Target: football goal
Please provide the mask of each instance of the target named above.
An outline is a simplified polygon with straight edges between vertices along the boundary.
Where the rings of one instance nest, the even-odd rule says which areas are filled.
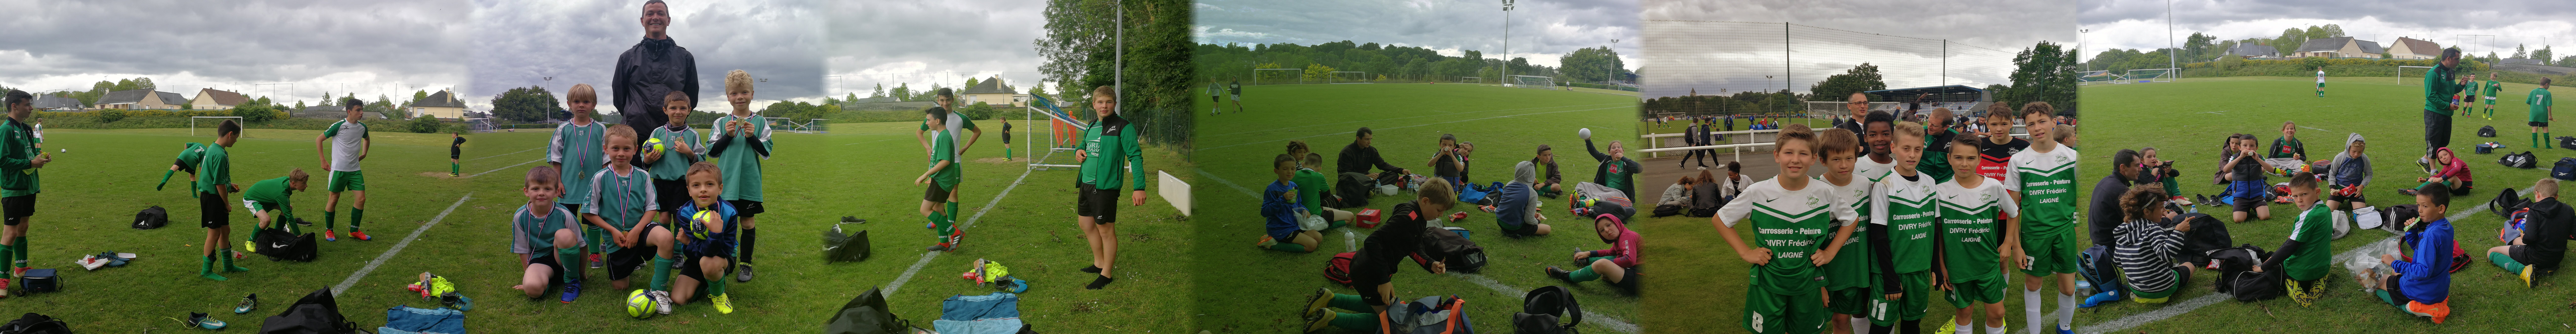
[[[1460,77],[1460,83],[1471,83],[1482,84],[1484,78],[1480,77]]]
[[[1510,82],[1515,86],[1525,88],[1550,89],[1558,89],[1555,84],[1554,78],[1545,76],[1510,75]]]
[[[2400,85],[2422,85],[2421,79],[2434,67],[2426,66],[2398,66],[2397,76],[2397,80]]]
[[[230,119],[239,125],[244,125],[243,117],[237,116],[192,116],[190,120],[190,128],[192,136],[197,135],[197,131],[201,126],[199,120],[206,119],[202,127],[207,128],[210,132],[222,121],[212,119]]]
[[[1281,84],[1292,80],[1302,84],[1303,82],[1303,69],[1285,68],[1279,68],[1277,69],[1254,69],[1256,72],[1253,81],[1253,85],[1261,85],[1264,79],[1269,79],[1274,84]],[[1264,71],[1284,71],[1282,72],[1262,72]]]
[[[1370,83],[1369,77],[1366,72],[1354,71],[1336,71],[1330,72],[1331,76],[1328,83],[1335,84]]]
[[[2118,81],[2120,77],[2109,73],[2109,71],[2085,71],[2079,73],[2079,85],[2088,85],[2099,82],[2107,82]]]
[[[2143,83],[2158,82],[2171,82],[2174,78],[2178,76],[2178,69],[2170,68],[2165,69],[2135,69],[2127,71],[2123,81],[2126,82]]]

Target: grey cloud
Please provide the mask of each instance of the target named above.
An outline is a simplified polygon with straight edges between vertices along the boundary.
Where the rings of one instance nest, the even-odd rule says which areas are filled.
[[[605,90],[612,77],[615,58],[641,40],[640,1],[483,1],[476,2],[472,28],[472,84],[459,92],[476,103],[487,103],[490,97],[508,89],[546,84],[542,77],[554,77],[551,89],[560,92],[577,83],[588,83]],[[739,68],[756,77],[770,80],[756,85],[758,100],[821,99],[822,51],[823,36],[819,4],[796,0],[699,2],[670,0],[675,14],[669,32],[676,43],[696,56],[702,96],[720,96],[725,72]],[[602,104],[601,110],[614,109]]]
[[[1745,91],[1803,90],[1816,81],[1864,62],[1879,66],[1891,88],[1960,84],[1968,85],[2007,84],[2013,54],[2042,41],[2071,45],[2077,37],[2072,3],[2054,0],[1956,1],[1869,0],[1820,2],[1780,0],[1680,1],[1649,0],[1641,16],[1648,21],[1647,43],[1676,54],[1668,57],[1649,58],[1644,70],[1647,97],[1682,95],[1697,89],[1700,94],[1728,94]],[[1793,27],[1797,56],[1781,59],[1780,44],[1760,41],[1783,40],[1781,21],[1815,28]]]
[[[138,75],[151,77],[167,91],[179,86],[245,83],[316,82],[334,74],[345,75],[326,80],[369,76],[373,78],[330,82],[390,87],[458,84],[464,81],[464,27],[454,23],[464,21],[472,7],[462,1],[326,1],[312,0],[190,1],[162,0],[110,1],[50,1],[0,0],[0,8],[11,8],[0,21],[0,55],[24,51],[24,56],[0,57],[0,82],[20,83],[41,78],[83,75]],[[36,90],[88,89],[87,81],[75,87],[23,87]],[[173,82],[184,73],[206,82]]]
[[[891,64],[917,62],[924,72],[953,72],[941,78],[945,86],[961,85],[964,75],[1004,72],[1009,83],[1024,89],[1038,79],[1037,68],[1042,61],[1031,42],[1043,36],[1043,0],[955,0],[951,1],[840,1],[828,6],[830,39],[827,66],[834,75],[849,75]],[[824,84],[835,95],[855,92],[864,96],[873,80],[893,80],[882,75],[864,78],[848,78]],[[915,81],[912,85],[923,86],[930,83]]]
[[[1274,1],[1266,0],[1205,0],[1197,7],[1198,43],[1235,44],[1293,43],[1306,45],[1347,40],[1363,43],[1397,44],[1438,49],[1476,50],[1493,57],[1504,51],[1504,14],[1499,1],[1487,0],[1399,2],[1366,0]],[[1565,1],[1519,0],[1510,14],[1511,54],[1563,54],[1577,49],[1609,45],[1612,38],[1622,40],[1615,47],[1633,66],[1639,51],[1635,38],[1638,30],[1637,1]],[[1526,56],[1536,63],[1553,64],[1556,57]]]

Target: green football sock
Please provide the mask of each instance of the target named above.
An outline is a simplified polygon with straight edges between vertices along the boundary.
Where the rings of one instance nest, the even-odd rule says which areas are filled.
[[[1287,242],[1282,242],[1272,246],[1270,249],[1295,253],[1304,253],[1308,251],[1304,245]]]
[[[945,216],[949,223],[954,224],[959,212],[959,202],[944,202],[946,215]]]
[[[354,231],[358,230],[364,217],[364,209],[357,208],[353,208],[352,211],[350,227]]]
[[[2522,270],[2525,265],[2512,259],[2508,255],[2501,253],[2489,252],[2487,256],[2490,262],[2504,269],[2509,273],[2518,275]]]
[[[248,272],[250,269],[234,265],[233,257],[231,256],[232,250],[228,247],[219,249],[216,255],[221,259],[223,271],[230,272]]]
[[[2531,147],[2543,147],[2540,146],[2542,134],[2538,132],[2533,132],[2535,133],[2531,133]]]
[[[1569,280],[1573,282],[1582,282],[1600,279],[1602,276],[1594,271],[1591,267],[1588,266],[1575,270],[1568,274]]]
[[[1334,312],[1333,318],[1330,322],[1335,327],[1353,331],[1374,332],[1378,330],[1378,323],[1374,313],[1346,313]]]
[[[0,246],[0,258],[14,258],[16,251],[15,245],[8,245],[4,246]],[[0,270],[0,278],[6,278],[15,279],[14,271]]]
[[[722,278],[721,275],[710,275],[717,278],[711,279],[709,291],[710,295],[715,296],[722,296],[726,295],[728,283],[732,280]],[[711,274],[721,274],[719,273],[708,273]]]
[[[657,255],[652,261],[651,265],[653,270],[649,286],[650,290],[659,291],[669,291],[668,284],[671,279],[671,265],[673,261],[670,259],[661,257]]]
[[[1374,308],[1366,303],[1361,295],[1341,294],[1335,293],[1327,304],[1328,307],[1363,312],[1374,312]]]
[[[214,255],[201,256],[201,265],[200,276],[204,278],[220,281],[227,279],[216,274],[214,265],[216,260]]]
[[[336,218],[337,216],[336,211],[324,211],[325,223],[324,225],[326,229],[330,229],[336,226]]]
[[[14,265],[19,268],[25,268],[29,266],[28,252],[29,242],[25,236],[20,236],[15,238],[13,246]]]
[[[461,166],[455,163],[451,163],[451,174],[460,173]]]
[[[560,269],[566,273],[562,279],[567,283],[575,282],[581,279],[585,273],[581,270],[583,265],[581,261],[587,261],[582,256],[583,252],[578,248],[559,248],[554,251],[558,260],[558,264],[565,267]],[[572,261],[563,261],[566,259],[575,259]]]
[[[2387,290],[2384,289],[2374,290],[2376,296],[2385,303],[2395,306],[2402,306],[2401,304],[2395,301]]]

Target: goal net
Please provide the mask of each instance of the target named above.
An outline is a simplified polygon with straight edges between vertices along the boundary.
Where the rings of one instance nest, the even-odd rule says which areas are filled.
[[[2128,70],[2123,80],[2125,82],[2146,83],[2153,82],[2171,82],[2177,73],[2178,69],[2169,68],[2167,69],[2138,69]]]
[[[2096,83],[2103,83],[2108,82],[2117,81],[2121,78],[2106,71],[2085,71],[2079,73],[2079,85],[2088,85]]]
[[[1295,69],[1284,68],[1280,69],[1253,69],[1256,71],[1253,81],[1253,85],[1261,85],[1265,80],[1271,82],[1271,84],[1281,84],[1290,81],[1295,81],[1302,84],[1304,75],[1302,69]]]
[[[199,134],[197,130],[201,127],[211,131],[221,123],[225,119],[229,119],[238,124],[243,125],[243,117],[237,116],[191,116],[190,123],[191,136]]]
[[[2424,66],[2398,66],[2397,80],[2400,85],[2422,85],[2421,79],[2434,67]]]
[[[1352,71],[1335,71],[1329,73],[1332,74],[1329,84],[1371,83],[1366,72]]]
[[[1545,76],[1510,75],[1511,83],[1518,87],[1526,88],[1549,89],[1558,89],[1555,84],[1554,78]]]

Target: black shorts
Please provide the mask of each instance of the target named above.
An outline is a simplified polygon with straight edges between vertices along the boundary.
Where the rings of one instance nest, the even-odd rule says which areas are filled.
[[[1623,267],[1624,275],[1621,281],[1615,282],[1607,282],[1611,286],[1620,288],[1626,291],[1632,292],[1636,291],[1640,277],[1639,271],[1639,267]]]
[[[944,189],[934,182],[931,184],[926,185],[926,191],[923,200],[934,203],[946,203],[953,189]]]
[[[220,228],[229,226],[229,205],[218,195],[211,193],[199,193],[197,196],[201,213],[201,228]]]
[[[2233,212],[2254,212],[2255,208],[2264,206],[2269,204],[2270,200],[2270,195],[2247,198],[2235,198],[2235,202],[2233,205]]]
[[[629,277],[638,270],[647,270],[646,266],[650,264],[650,260],[657,255],[658,249],[649,243],[639,240],[637,247],[627,247],[608,254],[606,265],[610,280],[621,280]]]
[[[523,270],[527,265],[542,264],[547,266],[551,271],[552,278],[562,278],[567,269],[561,265],[555,255],[550,253],[545,255],[531,257],[522,264]]]
[[[450,155],[451,159],[458,159],[461,155],[461,148],[453,146],[451,146]]]
[[[2474,181],[2461,181],[2458,186],[2451,189],[2452,196],[2465,196],[2472,190],[2474,190]]]
[[[758,213],[766,212],[760,201],[742,200],[727,200],[735,209],[736,216],[746,218],[754,217]]]
[[[652,181],[656,195],[655,202],[662,212],[676,213],[683,205],[690,202],[690,197],[686,190],[685,182],[681,180],[664,180],[656,179]]]
[[[2528,126],[2535,127],[2548,127],[2550,122],[2540,122],[2534,121],[2536,122],[2527,122]]]
[[[1498,227],[1504,234],[1512,236],[1532,236],[1538,234],[1538,227],[1539,223],[1533,222],[1523,222],[1518,229],[1503,229],[1498,226]]]
[[[1115,222],[1120,196],[1120,189],[1099,189],[1093,185],[1077,183],[1078,192],[1077,215],[1085,217],[1093,217],[1095,224],[1111,224]]]
[[[23,222],[25,218],[35,213],[36,194],[30,194],[21,196],[5,197],[0,197],[0,217],[5,217],[5,225],[16,226]]]
[[[704,257],[696,254],[685,255],[680,267],[674,271],[678,273],[701,282],[712,282],[705,277],[699,268],[701,265]],[[735,269],[735,265],[739,263],[730,256],[716,256],[727,260],[727,264],[719,275],[732,275]]]
[[[2332,195],[2328,196],[2327,200],[2343,203],[2347,206],[2356,202],[2367,203],[2366,196],[2357,194],[2352,196],[2348,196]],[[2340,209],[2348,210],[2352,208],[2341,208]]]
[[[1377,293],[1377,286],[1392,282],[1392,276],[1403,262],[1403,255],[1397,254],[1392,257],[1378,255],[1382,252],[1397,252],[1372,239],[1368,242],[1354,255],[1351,267],[1352,286],[1360,291],[1359,295],[1370,305],[1377,306],[1390,305],[1388,301]]]

